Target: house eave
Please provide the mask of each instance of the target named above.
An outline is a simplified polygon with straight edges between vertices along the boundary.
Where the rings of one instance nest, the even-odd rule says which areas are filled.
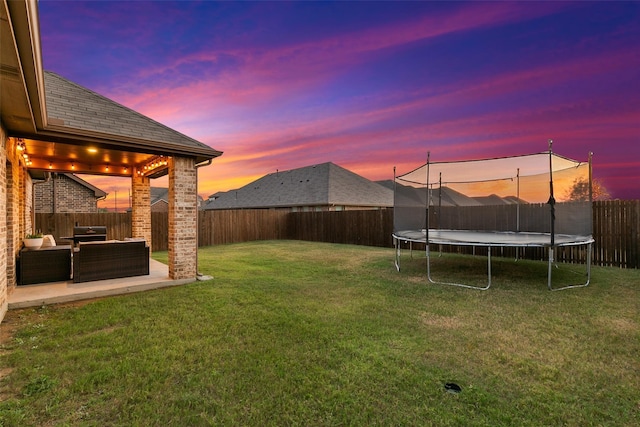
[[[10,132],[10,135],[18,138],[26,138],[37,139],[60,143],[75,145],[85,145],[89,144],[105,148],[139,152],[153,154],[162,154],[175,156],[194,157],[196,164],[218,157],[224,153],[207,146],[193,147],[183,147],[173,144],[160,141],[155,141],[119,136],[117,137],[100,133],[85,130],[71,129],[66,127],[53,125],[34,133],[22,132]]]

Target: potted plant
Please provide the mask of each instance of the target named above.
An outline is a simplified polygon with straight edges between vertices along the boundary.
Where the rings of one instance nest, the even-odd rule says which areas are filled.
[[[43,242],[43,235],[40,233],[35,233],[31,234],[27,234],[23,240],[24,246],[29,249],[38,249],[42,246]]]

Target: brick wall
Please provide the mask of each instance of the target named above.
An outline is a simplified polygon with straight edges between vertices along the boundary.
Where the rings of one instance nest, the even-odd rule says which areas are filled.
[[[132,180],[132,223],[131,225],[132,237],[144,238],[151,249],[152,246],[151,215],[150,197],[150,179],[147,177],[138,176],[134,169]]]
[[[97,199],[94,191],[86,187],[62,174],[53,174],[49,181],[42,182],[35,184],[35,206],[36,212],[43,213],[68,213],[75,212],[90,213],[97,212]]]
[[[3,128],[0,122],[0,218],[7,218],[6,188],[7,184],[6,177],[6,172],[7,158],[6,154],[7,140],[4,128]],[[7,268],[7,254],[9,250],[8,248],[5,250],[0,250],[0,323],[5,316],[8,306],[8,293],[7,276],[6,272]],[[0,220],[0,242],[7,242],[7,227],[8,221]]]
[[[169,276],[174,280],[195,278],[197,273],[197,184],[195,164],[192,158],[173,157],[169,163],[169,219],[168,242]]]
[[[8,296],[16,286],[17,278],[16,259],[21,247],[22,239],[26,233],[32,231],[31,179],[24,166],[16,148],[16,143],[13,138],[9,139],[4,129],[0,124],[0,242],[6,242],[6,246],[1,246],[0,255],[0,321],[2,320],[8,307]]]

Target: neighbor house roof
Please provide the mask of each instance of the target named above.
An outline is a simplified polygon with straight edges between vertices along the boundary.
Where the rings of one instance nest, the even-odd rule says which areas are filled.
[[[223,193],[216,193],[217,197],[206,202],[205,209],[270,208],[275,207],[325,206],[393,207],[393,191],[339,166],[330,162],[325,163],[286,171],[271,173],[241,188]]]
[[[166,187],[150,187],[150,202],[151,206],[152,206],[158,203],[163,203],[168,204],[169,198],[169,189]],[[198,205],[200,205],[203,199],[200,195],[197,195]]]
[[[471,197],[464,194],[449,187],[443,186],[430,191],[430,206],[470,206],[493,205],[525,203],[527,202],[514,196],[502,197],[493,194],[489,196],[481,197]],[[395,183],[396,196],[396,205],[426,205],[426,197],[427,193],[425,187],[416,187]],[[394,188],[394,181],[390,180],[378,181],[379,184],[392,189]]]
[[[162,202],[168,203],[168,188],[164,187],[150,187],[150,197],[151,201],[150,203],[152,206],[157,203]]]

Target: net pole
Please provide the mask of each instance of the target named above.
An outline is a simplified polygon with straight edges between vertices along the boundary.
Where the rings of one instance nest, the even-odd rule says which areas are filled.
[[[516,181],[516,231],[520,233],[520,183],[519,178],[520,168],[517,168]],[[516,255],[515,259],[518,260],[519,256],[520,249],[516,247],[515,250]],[[524,249],[523,252],[524,254]]]
[[[552,155],[552,145],[553,141],[550,139],[548,140],[549,148],[549,171],[550,195],[548,203],[550,206],[550,217],[551,221],[550,238],[549,256],[548,263],[548,288],[551,289],[552,273],[552,265],[554,261],[554,250],[555,238],[554,234],[555,218],[555,201],[553,191],[553,178]]]
[[[394,177],[393,181],[394,201],[393,211],[394,215],[394,220],[393,229],[394,233],[399,230],[396,229],[396,222],[397,214],[396,216],[397,195],[397,187],[396,183],[397,179],[396,170],[396,166],[394,166],[393,169],[393,177]]]
[[[588,169],[589,189],[589,202],[592,203],[593,201],[593,190],[592,169],[592,160],[593,152],[589,152],[588,159]]]
[[[427,194],[426,201],[426,221],[425,219],[426,227],[426,234],[427,240],[428,242],[429,222],[429,213],[430,197],[429,180],[430,158],[430,152],[427,153],[426,176],[426,181],[425,179],[426,185]]]
[[[550,206],[550,211],[551,227],[550,232],[551,242],[551,248],[553,248],[555,243],[555,203],[553,183],[553,177],[552,154],[553,156],[552,147],[553,142],[550,138],[548,141],[549,147],[549,172],[550,196],[548,202]]]
[[[393,240],[395,256],[395,266],[398,272],[400,271],[399,258],[400,244],[401,244],[400,240],[396,238],[396,230],[397,232],[396,222],[397,214],[396,216],[397,196],[397,189],[396,182],[397,178],[396,169],[396,165],[393,168],[393,178],[394,176],[393,183],[394,198],[393,215]]]
[[[516,183],[516,196],[517,214],[516,229],[519,233],[520,229],[520,185],[519,178],[520,168],[517,168]]]
[[[439,202],[438,209],[437,222],[436,226],[439,230],[441,228],[440,223],[441,216],[442,200],[442,174],[440,171],[439,176]]]
[[[429,206],[430,202],[429,197],[430,197],[429,192],[429,179],[430,157],[430,153],[429,150],[427,154],[426,175],[426,189],[427,193],[426,202],[426,217],[425,221],[426,225],[425,230],[425,243],[426,248],[425,248],[427,259],[427,269],[429,269],[429,210]]]
[[[589,152],[588,160],[589,188],[589,225],[590,223],[589,231],[592,236],[593,233],[593,189],[592,166],[592,162],[593,152]]]

